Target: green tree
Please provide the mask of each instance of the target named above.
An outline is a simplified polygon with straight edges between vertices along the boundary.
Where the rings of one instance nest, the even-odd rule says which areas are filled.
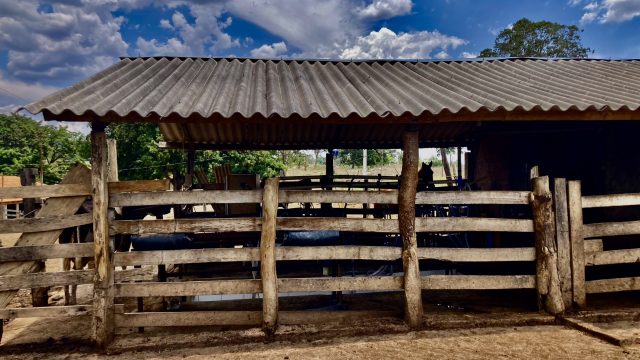
[[[367,164],[370,166],[374,166],[387,165],[398,162],[398,153],[394,150],[369,150],[367,153]],[[363,160],[363,153],[362,149],[341,149],[338,154],[338,160],[341,164],[353,167],[362,166]]]
[[[566,58],[586,58],[592,50],[581,45],[581,29],[574,25],[564,25],[557,23],[546,21],[533,22],[526,18],[523,18],[514,23],[512,27],[504,29],[496,36],[494,47],[485,49],[480,53],[479,57],[543,57]]]
[[[0,173],[7,175],[17,175],[26,167],[42,168],[44,176],[44,182],[49,184],[58,183],[66,174],[71,166],[78,162],[88,163],[90,156],[90,146],[87,136],[80,133],[69,131],[66,127],[47,125],[38,122],[31,118],[17,115],[0,115]]]

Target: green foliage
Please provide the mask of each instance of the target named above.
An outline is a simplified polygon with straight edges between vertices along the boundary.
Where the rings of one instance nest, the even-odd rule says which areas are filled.
[[[399,156],[397,150],[370,150],[367,151],[367,162],[368,166],[388,165],[398,162]],[[341,149],[338,154],[337,159],[341,164],[353,167],[362,166],[363,158],[363,153],[362,149]]]
[[[85,135],[70,131],[63,126],[57,127],[41,124],[30,118],[17,115],[0,115],[0,173],[7,175],[18,175],[22,169],[29,167],[40,168],[41,160],[44,170],[44,181],[49,184],[58,183],[66,174],[71,166],[78,162],[88,162],[90,155],[90,147],[88,139]]]
[[[564,25],[547,21],[532,22],[525,17],[515,22],[511,28],[507,28],[501,31],[496,38],[493,49],[486,48],[480,53],[479,57],[543,57],[566,58],[586,58],[591,49],[583,47],[581,43],[580,29],[574,25]]]
[[[432,156],[426,161],[427,163],[431,162],[432,163],[432,167],[439,167],[443,166],[443,163],[441,158],[437,156]]]

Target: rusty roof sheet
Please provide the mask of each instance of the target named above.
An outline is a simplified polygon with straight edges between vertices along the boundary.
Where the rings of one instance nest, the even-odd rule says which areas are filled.
[[[127,58],[88,79],[24,107],[31,113],[42,112],[47,120],[90,121],[99,118],[105,121],[211,122],[238,121],[303,121],[308,119],[320,122],[357,123],[363,120],[389,122],[473,120],[481,114],[483,120],[508,120],[513,113],[557,114],[570,113],[579,118],[586,114],[599,119],[617,118],[611,114],[621,113],[637,115],[640,107],[640,60],[577,60],[507,59],[487,61],[335,61],[273,60],[153,57],[149,58]]]

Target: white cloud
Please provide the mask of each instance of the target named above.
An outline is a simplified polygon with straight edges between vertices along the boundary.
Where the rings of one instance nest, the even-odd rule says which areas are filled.
[[[24,105],[29,102],[33,101],[48,95],[59,89],[56,87],[44,85],[37,83],[28,83],[17,80],[10,80],[5,78],[1,72],[0,74],[0,106],[4,106],[18,104]]]
[[[250,53],[252,58],[276,58],[287,53],[288,50],[286,44],[283,42],[277,42],[279,43],[274,43],[270,45],[266,44],[252,50]]]
[[[585,24],[591,23],[597,21],[600,23],[618,23],[628,21],[640,16],[640,1],[636,0],[603,0],[599,2],[595,1],[587,3],[583,8],[585,12],[581,18],[580,23]],[[582,1],[577,1],[575,5],[582,3]]]
[[[436,60],[437,59],[438,59],[442,60],[450,58],[450,55],[445,51],[443,50],[439,52],[435,55]]]
[[[359,37],[352,43],[348,43],[341,51],[339,57],[345,59],[366,58],[364,59],[386,58],[407,59],[432,58],[432,53],[436,50],[440,50],[435,56],[449,55],[445,52],[450,48],[454,49],[460,46],[466,44],[465,40],[452,36],[442,34],[437,31],[424,31],[404,33],[396,33],[386,27],[382,27],[379,31],[373,31],[368,35]]]
[[[356,12],[357,16],[364,20],[373,21],[384,19],[388,19],[394,17],[409,14],[411,11],[413,4],[411,0],[375,0],[367,6],[358,7],[355,12]]]
[[[477,58],[479,55],[480,54],[464,51],[466,52],[462,52],[460,56],[465,59]]]

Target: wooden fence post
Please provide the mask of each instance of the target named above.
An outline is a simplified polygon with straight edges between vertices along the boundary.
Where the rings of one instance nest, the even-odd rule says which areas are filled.
[[[113,290],[114,276],[114,269],[112,259],[112,245],[110,241],[108,230],[108,194],[107,143],[103,124],[94,122],[92,125],[91,138],[92,159],[93,221],[95,268],[93,303],[94,307],[93,326],[93,335],[97,345],[101,348],[107,347],[113,338],[115,325],[114,318],[114,294]]]
[[[533,188],[532,199],[535,238],[536,256],[536,284],[538,303],[540,309],[544,308],[548,312],[553,315],[562,313],[564,309],[557,265],[557,257],[555,239],[556,231],[554,217],[552,195],[550,191],[549,176],[543,176],[532,179]]]
[[[415,204],[418,179],[419,146],[417,130],[406,130],[403,136],[403,162],[398,195],[399,215],[399,230],[403,243],[403,250],[402,255],[404,274],[405,302],[405,320],[410,327],[415,329],[421,327],[423,315],[421,280],[417,250],[417,239],[415,229]]]
[[[581,181],[568,181],[568,199],[569,221],[570,234],[571,254],[572,282],[573,302],[577,307],[584,308],[586,304],[585,277],[585,256],[584,247],[583,224],[583,211],[582,206]]]
[[[43,287],[39,288],[31,288],[32,307],[43,307],[48,305],[48,287]],[[38,169],[34,168],[26,168],[21,171],[20,176],[21,186],[31,186],[36,185],[36,180],[38,176]],[[36,212],[38,209],[38,203],[41,203],[41,199],[33,198],[23,198],[23,211],[26,219],[35,217]],[[38,269],[34,272],[45,272],[46,268],[45,261],[38,261],[37,263]]]
[[[565,309],[571,308],[572,304],[572,290],[571,267],[571,254],[570,247],[569,224],[568,206],[567,197],[567,181],[563,178],[556,178],[554,182],[554,195],[555,217],[557,246],[558,266],[558,271],[563,301]]]
[[[263,317],[262,326],[263,330],[268,337],[272,337],[277,329],[278,315],[278,297],[275,246],[276,232],[276,224],[278,201],[279,178],[270,178],[265,181],[262,206],[262,224],[260,248],[260,264],[263,300]]]

